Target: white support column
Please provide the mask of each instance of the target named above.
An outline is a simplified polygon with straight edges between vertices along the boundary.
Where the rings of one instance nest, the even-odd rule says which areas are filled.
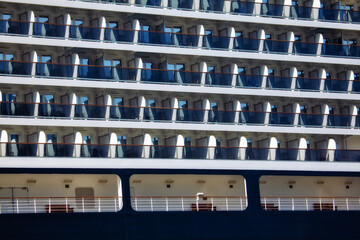
[[[291,67],[289,70],[289,76],[291,79],[291,84],[290,86],[291,90],[295,90],[296,88],[297,75],[297,68],[295,67]]]
[[[277,139],[275,137],[271,137],[269,140],[269,149],[268,160],[276,160],[276,154],[278,146]]]
[[[44,157],[45,150],[46,136],[45,132],[43,131],[39,131],[39,133],[37,135],[37,156],[40,157]]]
[[[282,3],[281,3],[283,6],[283,13],[282,11],[283,16],[287,18],[290,17],[290,9],[292,4],[291,0],[282,0]]]
[[[201,72],[201,76],[200,83],[201,85],[205,85],[206,81],[206,76],[208,71],[208,67],[206,62],[202,62],[200,63],[200,67],[199,71]]]
[[[74,53],[74,55],[73,53],[71,57],[73,68],[73,79],[76,79],[78,76],[78,72],[79,66],[78,66],[80,63],[80,59],[78,54]]]
[[[230,74],[234,74],[232,76],[231,86],[235,87],[237,84],[238,67],[238,65],[236,64],[231,64],[230,69]]]
[[[139,98],[138,96],[138,104],[137,102],[139,109],[139,118],[140,120],[144,118],[144,109],[146,106],[146,100],[144,96],[140,96]]]
[[[316,55],[319,56],[321,55],[323,42],[324,39],[322,34],[318,33],[315,35],[314,42],[318,44],[317,45]]]
[[[108,142],[104,143],[100,142],[100,144],[110,144],[108,153],[108,157],[113,158],[117,157],[116,156],[116,149],[117,139],[117,135],[114,133],[110,133],[108,140]]]
[[[168,0],[162,0],[160,6],[161,6],[165,8],[169,7],[168,6]]]
[[[293,108],[294,116],[294,120],[293,125],[295,126],[299,125],[299,120],[301,111],[300,106],[300,104],[298,103],[294,103],[292,107]]]
[[[235,28],[233,27],[229,27],[228,29],[227,27],[226,33],[227,35],[225,36],[229,38],[229,44],[228,49],[233,49],[234,45],[235,35],[236,37],[235,32]],[[229,1],[224,1],[227,2],[231,2]]]
[[[265,125],[269,124],[270,118],[271,109],[271,105],[270,102],[267,101],[263,103],[263,111],[267,113],[265,113],[264,123]]]
[[[209,116],[209,111],[211,107],[210,105],[210,101],[207,99],[203,99],[202,102],[203,109],[204,111],[204,115],[203,122],[208,122]]]
[[[292,32],[287,32],[286,35],[286,39],[284,40],[289,41],[288,52],[288,54],[292,54],[294,49],[295,36],[294,32],[290,31]]]
[[[174,122],[176,121],[177,117],[177,110],[179,107],[179,102],[177,98],[173,97],[170,100],[170,106],[168,106],[172,109],[171,114],[172,112],[171,117],[171,121]]]
[[[322,104],[321,107],[321,114],[323,115],[323,119],[322,126],[325,127],[327,126],[327,123],[329,111],[329,106],[326,104]]]
[[[347,91],[350,92],[352,91],[353,87],[353,81],[355,80],[355,76],[353,71],[349,70],[347,70],[346,73],[346,79],[348,82],[348,87]]]
[[[40,97],[40,93],[38,91],[34,91],[32,94],[33,99],[32,100],[34,101],[32,101],[34,104],[34,109],[33,116],[36,116],[34,117],[38,116],[39,110]]]
[[[65,35],[64,33],[65,39],[68,39],[70,36],[70,32],[71,18],[70,14],[65,14],[64,17],[64,23],[62,23],[66,25],[65,30]]]
[[[224,11],[226,13],[230,13],[231,9],[231,1],[224,0],[223,12]]]
[[[319,17],[319,12],[321,5],[321,1],[319,0],[311,0],[313,1],[309,1],[305,2],[305,6],[307,7],[311,7],[312,11],[311,14],[311,18],[315,20],[317,20]]]
[[[214,159],[215,157],[216,140],[216,137],[212,135],[211,134],[208,138],[208,149],[206,158],[209,159]]]
[[[76,144],[73,149],[74,149],[73,156],[74,157],[80,157],[81,155],[81,144],[83,144],[83,136],[81,132],[76,132],[74,138],[74,142],[72,143]]]
[[[134,5],[136,1],[137,0],[129,0],[129,4]]]
[[[268,73],[268,67],[266,65],[262,65],[261,67],[260,65],[260,70],[259,75],[263,77],[262,78],[261,88],[264,89],[266,88]]]
[[[6,130],[1,130],[0,133],[0,156],[4,157],[6,156],[7,142],[9,141],[8,136],[8,134]]]
[[[144,134],[143,138],[143,142],[142,145],[146,145],[143,148],[142,154],[142,158],[149,158],[150,156],[150,146],[153,145],[151,138],[151,135],[149,134]]]
[[[31,51],[30,53],[30,57],[29,61],[32,63],[31,66],[31,75],[34,76],[36,75],[36,64],[38,61],[38,55],[36,51]]]
[[[328,140],[327,151],[327,161],[330,161],[331,162],[335,160],[335,151],[337,147],[336,141],[332,138]]]
[[[140,21],[136,19],[132,21],[131,26],[134,31],[134,34],[133,43],[137,43],[139,40],[139,32],[141,28],[140,27]]]
[[[29,36],[33,35],[34,24],[35,20],[35,15],[33,11],[29,11],[27,14],[27,21],[30,22],[29,25],[29,30],[28,34]]]
[[[318,72],[318,77],[316,78],[320,79],[320,84],[319,88],[320,92],[323,92],[325,87],[326,75],[326,70],[322,68],[323,69],[319,69]]]
[[[301,161],[305,161],[307,145],[307,140],[305,138],[301,138],[300,137],[299,142],[298,148],[299,148],[297,156],[297,160]]]
[[[250,37],[253,38],[258,39],[259,42],[258,51],[261,52],[264,50],[264,46],[265,34],[265,30],[261,29],[260,29],[256,31],[254,35],[252,32]]]
[[[178,159],[182,159],[183,157],[183,151],[185,144],[184,145],[185,141],[184,143],[185,140],[183,136],[179,134],[179,135],[176,136],[176,143],[175,158]],[[190,149],[189,150],[190,152]]]
[[[72,93],[67,94],[69,95],[69,104],[71,104],[69,117],[72,118],[76,117],[75,116],[75,104],[77,104],[77,98],[76,94],[72,92]]]
[[[234,100],[232,105],[233,109],[230,110],[235,111],[234,118],[234,123],[239,123],[240,117],[241,105],[240,101]],[[229,110],[231,109],[227,109],[225,110]]]
[[[136,58],[135,61],[135,66],[133,66],[137,69],[136,71],[136,75],[135,79],[138,83],[139,82],[141,81],[141,77],[142,71],[141,69],[144,67],[143,60],[140,58]]]
[[[198,36],[198,40],[197,47],[201,48],[203,45],[203,40],[205,33],[205,29],[203,25],[200,25],[196,26],[196,33]],[[196,1],[198,0],[193,0]]]
[[[247,138],[243,136],[241,136],[239,140],[239,149],[240,147],[239,155],[239,159],[244,160],[246,159],[246,149],[248,146]]]
[[[251,0],[248,2],[254,2],[254,10],[253,14],[257,16],[259,16],[261,13],[261,8],[262,0]]]
[[[106,108],[104,117],[107,119],[109,119],[110,115],[110,107],[112,104],[112,99],[111,95],[107,94],[104,97],[104,105],[107,106]]]
[[[99,21],[98,25],[100,26],[97,26],[101,28],[99,33],[100,37],[99,35],[99,40],[102,41],[104,40],[105,32],[106,25],[106,21],[105,17],[99,17]]]
[[[192,9],[197,10],[201,9],[200,8],[200,0],[193,0],[193,4]]]
[[[355,105],[351,105],[353,106],[350,106],[349,110],[349,114],[352,115],[350,124],[351,128],[354,128],[356,124],[356,119],[358,114],[357,107]]]

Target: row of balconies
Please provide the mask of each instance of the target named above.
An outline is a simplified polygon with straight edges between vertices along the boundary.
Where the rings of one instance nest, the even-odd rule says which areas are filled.
[[[224,159],[247,160],[281,160],[324,161],[356,161],[360,160],[360,150],[346,150],[336,149],[336,143],[334,139],[330,139],[321,141],[315,143],[316,149],[310,149],[308,146],[308,141],[304,138],[295,139],[287,142],[288,148],[280,148],[279,143],[275,137],[266,138],[257,142],[257,147],[248,146],[249,142],[246,137],[241,137],[227,140],[225,143],[217,140],[215,136],[210,136],[196,139],[196,146],[190,146],[182,134],[167,138],[164,141],[167,145],[158,145],[158,138],[154,138],[149,134],[145,134],[129,138],[125,141],[123,136],[118,137],[114,132],[103,136],[98,137],[99,144],[92,144],[90,136],[86,136],[79,132],[75,132],[69,135],[63,136],[64,143],[58,143],[54,135],[50,134],[51,138],[43,131],[28,135],[29,142],[25,143],[17,142],[17,139],[9,136],[6,130],[1,131],[0,155],[4,157],[6,156],[23,157],[86,157],[109,158],[163,158],[186,159]],[[127,145],[126,141],[131,143]]]
[[[184,10],[202,11],[209,12],[226,13],[246,15],[265,16],[299,19],[327,21],[356,22],[360,22],[360,15],[359,11],[354,11],[355,5],[348,5],[344,8],[343,2],[336,2],[329,6],[322,6],[320,0],[315,0],[304,2],[302,7],[299,5],[299,1],[284,0],[276,1],[276,4],[273,4],[268,1],[264,2],[260,0],[250,1],[249,2],[236,0],[90,0],[92,2],[123,4],[130,4],[140,6],[147,6],[165,8],[172,8]],[[83,1],[89,2],[89,0],[82,0]]]
[[[281,76],[275,76],[270,73],[268,67],[264,65],[252,68],[251,75],[245,74],[241,71],[237,64],[233,64],[222,67],[223,72],[210,72],[206,62],[201,62],[191,66],[198,66],[195,71],[184,71],[183,68],[178,70],[168,69],[170,64],[160,64],[164,69],[149,69],[141,58],[136,58],[132,67],[122,67],[118,65],[112,66],[107,66],[104,58],[96,60],[100,65],[87,65],[79,64],[82,62],[78,54],[74,54],[68,57],[62,57],[73,63],[52,63],[52,59],[45,62],[40,62],[36,52],[32,52],[29,56],[28,61],[0,60],[0,74],[18,76],[31,76],[61,78],[97,80],[110,81],[125,81],[148,82],[164,84],[197,85],[246,88],[279,89],[307,91],[334,92],[360,92],[360,85],[359,76],[350,70],[342,72],[337,74],[338,79],[331,79],[325,69],[314,70],[308,73],[309,77],[299,76],[299,71],[294,67],[281,70]]]
[[[140,20],[132,20],[131,25],[128,29],[113,28],[107,27],[107,20],[103,17],[93,21],[94,26],[83,26],[83,24],[73,25],[70,14],[63,17],[64,21],[59,23],[35,22],[34,11],[27,14],[30,21],[1,20],[0,25],[0,32],[7,34],[17,34],[29,36],[38,36],[50,38],[57,38],[98,41],[124,43],[133,43],[151,45],[160,45],[184,48],[183,47],[226,50],[237,51],[258,52],[284,54],[323,56],[332,56],[350,58],[356,58],[360,57],[360,47],[354,43],[334,44],[324,43],[324,39],[323,34],[317,33],[307,37],[307,42],[296,40],[294,32],[287,32],[280,35],[278,40],[268,39],[264,30],[260,29],[249,34],[249,38],[238,36],[234,27],[229,27],[220,31],[220,35],[216,36],[212,32],[208,33],[203,25],[199,25],[189,28],[189,33],[177,32],[169,32],[165,24],[157,25],[157,31],[153,31],[143,30]]]
[[[6,117],[29,117],[77,119],[112,120],[149,121],[174,122],[209,123],[234,124],[298,126],[317,127],[356,128],[360,127],[360,117],[358,114],[358,108],[354,105],[342,107],[339,112],[341,113],[336,115],[333,108],[326,104],[315,105],[310,107],[311,113],[298,103],[289,104],[283,106],[284,112],[279,112],[280,106],[273,105],[269,102],[260,102],[251,107],[254,111],[249,111],[249,104],[235,100],[224,102],[224,110],[219,103],[213,102],[208,99],[200,99],[193,102],[194,108],[189,107],[191,103],[186,100],[180,100],[174,97],[161,100],[148,99],[144,96],[134,97],[129,100],[130,106],[125,106],[123,97],[117,104],[110,95],[97,96],[96,101],[98,105],[90,104],[88,98],[82,103],[79,102],[79,97],[74,93],[66,94],[61,97],[63,103],[55,103],[54,98],[45,103],[38,91],[27,94],[27,98],[33,102],[16,102],[15,98],[7,102],[5,98],[1,103],[1,116]]]

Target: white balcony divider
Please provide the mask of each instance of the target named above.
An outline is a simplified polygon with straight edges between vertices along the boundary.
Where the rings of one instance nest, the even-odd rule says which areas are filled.
[[[360,211],[360,197],[262,197],[261,202],[263,209],[270,211]]]
[[[27,197],[20,197],[18,198],[0,198],[0,214],[12,214],[35,213],[67,213],[90,212],[116,212],[121,210],[122,206],[122,197],[86,197],[82,198],[70,197],[33,197],[35,198]]]
[[[242,211],[246,209],[248,205],[247,201],[247,197],[243,196],[207,196],[197,199],[197,196],[137,196],[131,198],[131,202],[132,206],[135,211],[145,212],[162,211],[226,211]]]

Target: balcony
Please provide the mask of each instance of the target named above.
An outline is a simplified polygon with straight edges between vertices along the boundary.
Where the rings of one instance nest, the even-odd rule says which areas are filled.
[[[336,44],[328,44],[313,42],[296,42],[292,41],[263,39],[223,36],[196,34],[174,33],[159,31],[149,31],[129,29],[109,28],[104,28],[92,26],[72,25],[32,22],[22,22],[10,20],[0,20],[0,25],[4,27],[0,31],[3,34],[20,35],[50,38],[54,38],[90,41],[101,41],[117,43],[137,43],[147,45],[157,45],[184,48],[182,47],[221,50],[225,50],[253,52],[264,52],[274,54],[285,54],[315,56],[319,55],[329,57],[354,58],[360,58],[360,47],[356,45]],[[33,33],[30,32],[30,25],[33,25]],[[317,52],[318,46],[322,51]],[[134,36],[139,36],[136,41]],[[234,43],[232,48],[230,43]],[[294,46],[288,47],[293,43]]]
[[[193,1],[171,0],[162,1],[158,0],[136,0],[134,5],[141,7],[146,6],[150,7],[165,8],[164,4],[171,8],[189,11],[197,11],[212,12],[226,14],[232,14],[256,16],[297,19],[317,21],[336,22],[360,23],[360,15],[359,11],[338,9],[337,7],[331,8],[324,8],[300,6],[284,5],[280,4],[258,3],[235,0],[223,0],[219,1],[203,0],[199,1],[196,5]],[[93,2],[107,4],[112,4],[131,5],[129,0],[79,0],[77,1]]]
[[[112,66],[70,64],[48,63],[40,63],[24,61],[12,61],[0,60],[0,75],[12,76],[50,78],[57,78],[83,80],[108,81],[121,81],[146,83],[167,84],[182,85],[203,86],[224,87],[269,89],[306,91],[323,92],[348,92],[349,83],[353,83],[349,91],[355,93],[360,92],[360,80],[333,79],[317,78],[292,77],[280,76],[254,75],[208,72],[157,69],[135,68]],[[319,89],[323,80],[325,83],[323,89]],[[35,75],[32,75],[32,69],[35,69]]]
[[[0,143],[4,148],[1,154],[2,157],[69,157],[92,158],[129,158],[172,159],[176,158],[185,159],[197,159],[201,160],[206,159],[231,160],[266,160],[295,161],[299,160],[306,161],[331,161],[354,162],[360,161],[360,150],[328,149],[278,148],[242,147],[223,147],[201,146],[161,145],[145,145],[123,144],[86,144],[64,143],[28,143],[4,142]]]

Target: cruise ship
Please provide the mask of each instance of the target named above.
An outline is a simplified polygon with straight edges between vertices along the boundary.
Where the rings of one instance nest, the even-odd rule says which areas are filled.
[[[360,232],[356,223],[360,213],[360,47],[360,2],[351,0],[121,0],[0,0],[0,239],[116,239],[127,240],[154,239],[158,240],[299,239],[360,239]]]

